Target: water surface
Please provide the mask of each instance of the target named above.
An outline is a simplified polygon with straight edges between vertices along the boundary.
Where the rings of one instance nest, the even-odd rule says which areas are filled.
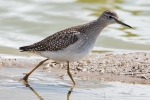
[[[43,71],[37,70],[29,79],[30,88],[25,86],[22,81],[18,81],[23,77],[22,72],[26,72],[30,69],[18,68],[2,68],[0,72],[0,99],[3,100],[51,100],[49,99],[58,100],[128,100],[149,100],[150,96],[150,86],[144,85],[139,85],[129,84],[117,82],[107,82],[100,80],[85,80],[75,79],[77,83],[77,86],[73,88],[72,92],[71,93],[68,97],[68,93],[72,84],[70,81],[69,77],[66,77],[64,81],[56,76],[52,76],[50,77]]]

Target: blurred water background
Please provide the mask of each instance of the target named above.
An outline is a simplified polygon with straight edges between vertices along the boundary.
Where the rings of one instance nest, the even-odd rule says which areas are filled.
[[[150,1],[146,0],[24,0],[0,0],[0,54],[3,55],[31,55],[24,53],[20,53],[18,49],[21,46],[28,45],[34,43],[43,39],[48,36],[53,34],[56,32],[69,27],[82,24],[89,22],[98,18],[103,11],[110,9],[116,11],[119,17],[119,19],[133,27],[132,29],[120,25],[114,24],[109,26],[102,31],[98,38],[94,51],[103,52],[118,52],[127,51],[131,52],[138,51],[149,51],[150,47]]]

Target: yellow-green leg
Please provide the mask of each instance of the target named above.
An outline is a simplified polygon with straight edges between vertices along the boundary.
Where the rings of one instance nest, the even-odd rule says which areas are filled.
[[[74,84],[75,86],[76,84],[70,72],[69,66],[69,62],[67,60],[67,72],[69,76]]]
[[[23,79],[26,83],[27,82],[26,84],[28,84],[28,77],[31,75],[29,74],[33,74],[31,73],[35,70],[46,61],[50,59],[46,59],[42,61],[41,61],[36,67],[24,76]]]

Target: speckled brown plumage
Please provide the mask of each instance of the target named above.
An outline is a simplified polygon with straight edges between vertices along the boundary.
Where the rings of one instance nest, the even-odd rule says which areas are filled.
[[[75,33],[70,34],[64,33],[62,36],[60,33],[56,33],[58,34],[55,34],[51,36],[50,36],[43,40],[32,45],[23,47],[20,47],[20,50],[27,51],[34,51],[32,52],[37,51],[56,51],[61,50],[68,46],[70,44],[71,44],[75,43],[78,39],[78,38]]]
[[[46,38],[41,41],[28,46],[20,47],[20,50],[22,50],[22,52],[25,51],[32,51],[30,52],[39,51],[56,51],[61,50],[65,48],[71,44],[75,43],[79,38],[77,35],[78,34],[82,33],[80,32],[84,33],[85,32],[85,28],[82,28],[87,26],[84,25],[82,26],[76,26],[60,31]]]

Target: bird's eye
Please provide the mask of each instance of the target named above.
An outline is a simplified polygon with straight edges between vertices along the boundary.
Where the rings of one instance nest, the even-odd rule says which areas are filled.
[[[109,19],[113,19],[113,17],[112,16],[108,16]]]

